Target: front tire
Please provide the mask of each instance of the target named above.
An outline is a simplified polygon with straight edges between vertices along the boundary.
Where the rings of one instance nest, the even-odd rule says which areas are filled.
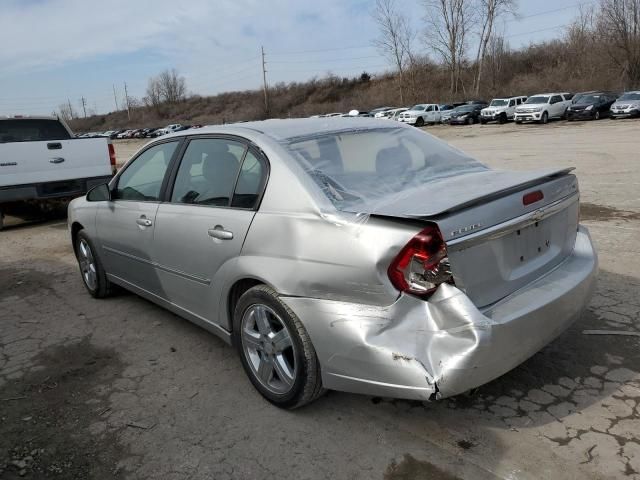
[[[417,127],[423,127],[425,124],[424,119],[421,117],[420,117],[416,120],[415,125]]]
[[[543,124],[547,124],[548,122],[548,113],[546,112],[545,111],[542,115],[541,119],[541,123]]]
[[[75,251],[82,277],[83,282],[88,292],[95,298],[105,298],[111,294],[113,288],[111,282],[106,278],[106,273],[92,241],[82,229],[77,235],[75,245]]]
[[[599,120],[600,118],[600,113],[597,109],[594,115],[594,120]]]
[[[324,393],[322,385],[320,365],[313,346],[306,330],[294,312],[282,301],[274,290],[264,284],[248,289],[240,298],[235,306],[233,327],[234,343],[241,358],[243,367],[253,385],[264,398],[280,408],[294,409],[311,402]]]

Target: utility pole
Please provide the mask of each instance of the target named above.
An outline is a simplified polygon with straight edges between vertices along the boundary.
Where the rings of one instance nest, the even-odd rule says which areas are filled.
[[[263,78],[264,99],[265,105],[265,113],[268,117],[269,112],[268,91],[267,87],[266,72],[266,67],[264,47],[262,45],[261,47],[262,64]]]
[[[125,97],[127,110],[128,119],[130,122],[130,106],[126,82],[124,82]]]
[[[117,97],[116,93],[115,84],[113,84],[113,90],[115,106],[115,111],[118,111],[118,104]]]
[[[69,99],[68,97],[68,101],[69,113],[70,119],[73,119],[73,112],[71,104]]]
[[[84,117],[85,118],[87,117],[86,110],[86,100],[84,96],[82,96],[81,99],[81,104],[83,109]]]

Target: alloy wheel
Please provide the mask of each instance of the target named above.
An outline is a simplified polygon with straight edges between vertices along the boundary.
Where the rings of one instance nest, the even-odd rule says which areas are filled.
[[[82,239],[78,246],[78,258],[83,279],[85,283],[90,290],[96,290],[97,286],[97,277],[95,260],[91,248],[86,240]]]
[[[263,304],[255,304],[247,308],[243,315],[241,326],[241,334],[242,350],[255,377],[266,389],[277,394],[285,394],[293,388],[298,370],[295,347],[291,336],[284,322],[276,312],[268,306]]]

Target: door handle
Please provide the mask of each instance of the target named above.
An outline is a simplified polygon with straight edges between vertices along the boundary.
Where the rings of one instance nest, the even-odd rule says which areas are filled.
[[[60,157],[55,157],[48,160],[53,164],[59,164],[64,162],[65,160],[64,158]]]
[[[136,220],[136,222],[137,224],[144,227],[148,227],[152,226],[153,222],[150,220],[144,217],[141,217]]]
[[[221,240],[229,240],[233,239],[233,234],[231,231],[225,230],[223,226],[217,224],[217,226],[208,230],[208,235],[214,238]]]

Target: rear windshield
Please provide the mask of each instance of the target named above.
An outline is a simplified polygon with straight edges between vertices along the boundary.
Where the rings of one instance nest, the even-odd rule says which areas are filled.
[[[60,122],[56,120],[38,119],[12,119],[8,120],[0,120],[0,143],[36,141],[64,140],[72,138],[69,133]]]
[[[383,202],[394,196],[419,187],[434,180],[467,172],[486,170],[484,165],[432,136],[412,128],[381,128],[356,131],[319,134],[318,136],[295,140],[285,145],[299,164],[335,206],[340,210],[357,208],[375,202]]]
[[[640,93],[636,93],[638,92],[634,93],[626,93],[621,96],[618,100],[640,100]]]

